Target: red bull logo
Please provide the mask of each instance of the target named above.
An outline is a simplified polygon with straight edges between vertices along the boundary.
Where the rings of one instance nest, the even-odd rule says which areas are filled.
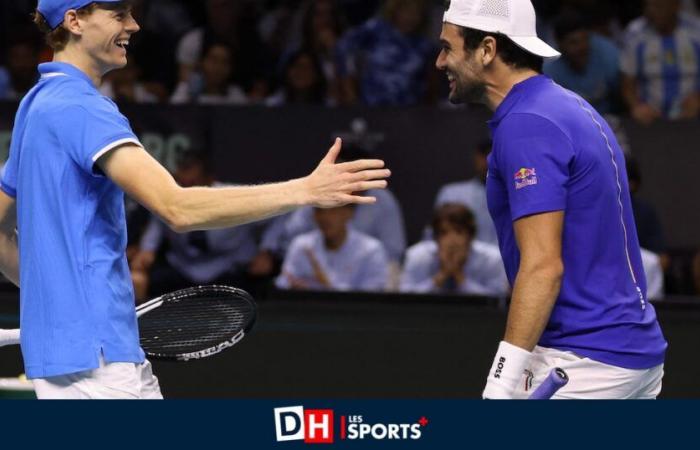
[[[530,169],[522,168],[516,172],[514,176],[515,182],[516,190],[519,190],[528,186],[537,185],[538,182],[535,168]]]

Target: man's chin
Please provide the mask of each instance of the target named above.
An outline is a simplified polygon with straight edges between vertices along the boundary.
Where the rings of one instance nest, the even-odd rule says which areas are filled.
[[[108,71],[112,72],[110,71],[119,70],[125,68],[128,64],[127,56],[122,58],[115,58],[109,65]]]

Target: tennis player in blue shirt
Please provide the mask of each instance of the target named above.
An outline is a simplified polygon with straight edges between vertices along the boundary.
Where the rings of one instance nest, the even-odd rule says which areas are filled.
[[[344,164],[334,164],[342,143],[338,140],[313,173],[307,177],[279,184],[226,188],[180,188],[168,172],[146,152],[116,105],[96,90],[106,72],[126,66],[129,38],[140,29],[125,1],[39,0],[35,19],[55,51],[54,62],[39,65],[40,80],[21,102],[13,131],[10,154],[0,192],[0,270],[20,287],[21,342],[27,376],[33,380],[38,398],[161,398],[159,386],[139,345],[133,289],[125,256],[126,236],[123,196],[125,191],[178,232],[227,227],[288,212],[297,206],[314,205],[329,208],[348,203],[373,203],[375,198],[355,196],[351,193],[385,187],[388,174],[382,161],[367,160]]]
[[[450,82],[450,99],[453,103],[476,102],[485,104],[495,112],[490,124],[495,146],[489,158],[487,193],[489,208],[498,233],[499,244],[513,292],[504,339],[499,346],[482,396],[492,399],[526,398],[555,366],[567,370],[571,381],[557,394],[557,398],[654,398],[660,393],[666,344],[653,307],[647,300],[647,289],[630,201],[623,154],[608,124],[586,101],[541,75],[544,58],[558,57],[559,53],[537,37],[535,12],[530,0],[451,0],[445,15],[437,67],[445,72]]]

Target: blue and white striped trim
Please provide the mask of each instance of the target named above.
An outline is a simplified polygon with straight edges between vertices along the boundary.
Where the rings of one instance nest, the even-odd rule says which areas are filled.
[[[92,157],[93,163],[95,162],[105,154],[111,150],[116,148],[125,144],[131,143],[136,145],[140,147],[143,147],[141,143],[137,139],[131,138],[127,138],[125,139],[121,139],[109,144],[101,149]]]

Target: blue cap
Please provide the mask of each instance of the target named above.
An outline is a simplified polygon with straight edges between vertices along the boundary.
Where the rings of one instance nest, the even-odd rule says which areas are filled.
[[[54,29],[58,27],[64,20],[65,13],[70,10],[82,8],[92,3],[95,3],[95,0],[39,0],[37,9],[46,20],[51,28]],[[106,3],[119,2],[124,0],[100,0],[99,3]]]

